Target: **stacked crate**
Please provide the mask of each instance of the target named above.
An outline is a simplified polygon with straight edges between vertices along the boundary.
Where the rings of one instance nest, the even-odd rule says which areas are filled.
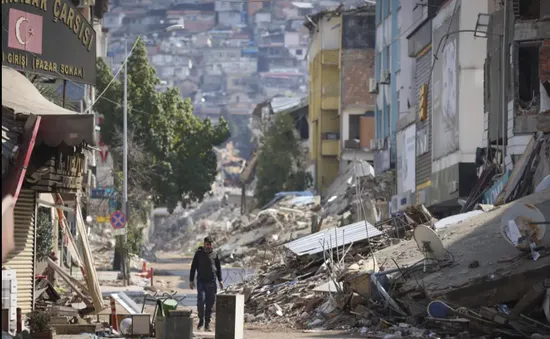
[[[12,333],[16,330],[17,326],[17,287],[16,272],[13,270],[2,270],[2,309],[3,315],[7,310],[7,326],[8,326],[7,330]]]

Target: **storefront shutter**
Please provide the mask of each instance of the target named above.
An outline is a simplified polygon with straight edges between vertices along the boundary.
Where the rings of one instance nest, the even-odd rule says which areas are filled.
[[[9,256],[3,267],[8,267],[16,272],[17,290],[17,306],[22,309],[22,314],[25,315],[33,309],[34,305],[33,299],[34,293],[34,271],[35,253],[34,249],[36,236],[35,229],[36,199],[36,195],[35,191],[22,188],[18,197],[14,210],[14,235],[15,249]]]

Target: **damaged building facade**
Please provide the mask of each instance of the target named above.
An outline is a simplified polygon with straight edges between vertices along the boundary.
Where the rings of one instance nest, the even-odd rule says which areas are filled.
[[[504,173],[504,183],[529,143],[533,134],[537,132],[548,132],[548,120],[550,113],[550,3],[542,0],[505,1],[506,6],[500,6],[487,15],[488,44],[484,76],[484,109],[485,117],[483,141],[478,156],[488,158],[491,162],[501,166]],[[504,74],[500,71],[502,64],[506,65]],[[503,92],[501,83],[506,84]],[[482,159],[478,159],[479,164],[483,163]],[[503,54],[503,44],[505,49]]]
[[[374,137],[374,109],[375,97],[365,86],[374,75],[375,12],[373,6],[362,6],[357,8],[318,13],[305,22],[305,26],[310,30],[310,46],[307,56],[310,77],[309,110],[310,159],[313,166],[315,188],[321,195],[325,195],[329,187],[344,168],[355,159],[373,162],[374,158],[370,142]]]
[[[480,78],[483,73],[488,39],[474,35],[478,15],[490,12],[493,1],[432,0],[422,2],[421,6],[403,2],[386,10],[399,18],[397,28],[400,33],[392,39],[377,33],[377,83],[378,91],[377,102],[378,112],[385,107],[392,113],[388,116],[381,113],[376,114],[376,138],[395,136],[395,141],[389,142],[390,152],[386,157],[375,157],[377,171],[392,167],[392,160],[395,152],[396,188],[390,207],[391,213],[396,213],[416,204],[423,204],[438,215],[447,215],[461,209],[459,199],[469,195],[477,179],[476,164],[476,152],[483,140],[483,84]],[[388,19],[384,14],[384,1],[377,1],[378,13],[386,20],[381,20],[377,29],[387,32],[391,31],[382,27]],[[386,84],[378,75],[393,71],[396,66],[400,71]],[[389,41],[400,46],[393,54],[393,45],[389,45]],[[392,100],[394,88],[396,100]],[[388,58],[383,53],[390,53]],[[392,144],[395,150],[391,151]]]

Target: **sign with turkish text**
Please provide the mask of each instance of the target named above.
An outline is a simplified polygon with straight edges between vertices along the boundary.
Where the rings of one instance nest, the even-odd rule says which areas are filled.
[[[99,223],[109,223],[110,221],[110,216],[96,216],[96,222]]]
[[[21,71],[40,74],[87,84],[96,85],[96,33],[92,26],[74,5],[68,0],[2,0],[2,64]]]

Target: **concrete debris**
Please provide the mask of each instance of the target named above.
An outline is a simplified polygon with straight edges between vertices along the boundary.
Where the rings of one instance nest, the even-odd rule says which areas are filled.
[[[540,249],[541,257],[535,262],[526,254],[520,254],[502,238],[499,216],[511,207],[513,203],[496,209],[463,215],[437,223],[422,206],[408,210],[405,219],[411,229],[421,224],[436,228],[450,257],[439,262],[425,261],[414,240],[395,240],[387,233],[380,240],[343,246],[314,255],[298,256],[283,250],[278,261],[266,262],[252,279],[231,286],[224,292],[245,294],[246,322],[258,324],[280,324],[301,329],[346,330],[354,331],[370,337],[383,338],[426,338],[444,335],[459,338],[523,336],[542,337],[550,335],[550,323],[546,321],[550,283],[546,277],[550,266],[550,252]],[[550,211],[550,191],[545,191],[526,197],[515,203],[530,203],[542,210]],[[266,226],[270,213],[266,213],[266,219],[257,226],[247,223],[243,228]],[[275,204],[274,214],[283,221],[283,217]],[[271,221],[269,228],[279,228],[277,221]],[[505,260],[506,254],[517,255]]]
[[[334,182],[329,188],[323,206],[323,216],[344,216],[348,211],[351,218],[348,223],[360,221],[365,219],[370,223],[375,224],[379,219],[380,211],[376,207],[376,200],[380,200],[390,202],[394,189],[394,175],[391,171],[374,177],[374,170],[371,165],[366,162],[359,162],[355,164],[350,164],[347,168]]]

